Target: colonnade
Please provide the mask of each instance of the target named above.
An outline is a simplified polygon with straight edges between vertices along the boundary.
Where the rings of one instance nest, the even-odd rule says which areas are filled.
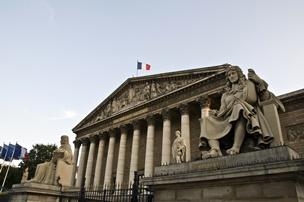
[[[139,120],[134,120],[128,125],[132,125],[133,130],[133,134],[131,149],[131,157],[130,162],[126,162],[127,134],[127,129],[126,125],[119,126],[120,136],[116,173],[116,177],[114,178],[113,173],[114,157],[115,143],[118,139],[117,134],[114,129],[110,129],[109,131],[91,135],[74,141],[75,146],[74,155],[74,162],[71,182],[71,186],[80,187],[85,178],[85,186],[89,187],[93,186],[98,187],[102,186],[106,187],[110,186],[114,183],[118,188],[124,184],[132,184],[134,176],[134,171],[138,171],[139,159],[139,153],[140,141],[142,133]],[[145,156],[144,169],[144,176],[149,177],[153,176],[154,165],[155,131],[155,116],[150,115],[145,118],[147,123]],[[171,155],[171,117],[168,109],[166,109],[161,112],[163,122],[162,137],[161,165],[167,165],[170,163]],[[187,104],[183,104],[178,107],[180,111],[181,119],[181,132],[185,141],[186,147],[186,162],[191,161],[190,132],[189,106]],[[201,104],[202,114],[205,113],[206,101],[198,100]],[[104,175],[104,181],[101,183],[102,171],[102,166],[105,166]],[[129,173],[125,173],[125,165],[129,163]],[[81,145],[81,150],[78,171],[77,170],[78,157]],[[124,182],[124,176],[128,175],[129,182]],[[106,135],[109,138],[106,152]],[[101,165],[104,161],[107,165]],[[104,160],[106,154],[106,163]],[[111,181],[115,178],[115,182]]]

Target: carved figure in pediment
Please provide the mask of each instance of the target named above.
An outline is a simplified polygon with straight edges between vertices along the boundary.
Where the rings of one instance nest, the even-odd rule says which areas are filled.
[[[132,86],[130,86],[128,93],[128,99],[130,104],[133,103],[134,103],[135,91],[134,87]]]
[[[170,82],[170,88],[171,90],[169,91],[175,90],[179,87],[178,83]]]
[[[140,98],[141,101],[145,101],[150,99],[150,84],[147,82],[146,82],[142,90],[143,91],[139,91],[140,95],[141,95]]]
[[[173,82],[169,80],[169,81],[164,82],[160,87],[161,91],[161,92],[166,93],[170,92],[175,89],[175,86]]]
[[[99,114],[97,116],[95,120],[95,121],[99,121],[105,118],[105,115],[104,110],[105,109],[101,110]]]
[[[161,92],[159,83],[158,83],[154,81],[151,83],[151,98],[154,98],[160,95],[162,92]]]
[[[111,115],[112,107],[112,103],[111,102],[107,104],[104,110],[104,113],[105,117],[109,117]]]
[[[135,104],[139,103],[141,100],[141,98],[140,93],[141,95],[140,91],[140,87],[135,88],[133,90],[134,94],[132,98],[132,101],[131,102]]]
[[[125,108],[125,106],[126,108],[129,102],[129,99],[128,92],[124,92],[121,96],[119,101],[120,103],[121,109]]]
[[[114,98],[112,102],[112,112],[114,113],[118,111],[120,107],[119,108],[119,103],[117,102],[117,98]]]
[[[238,154],[246,137],[250,139],[254,142],[253,148],[258,149],[267,148],[273,140],[273,134],[259,104],[262,98],[262,93],[270,94],[264,81],[257,76],[253,70],[249,70],[248,75],[249,80],[247,80],[241,69],[237,66],[230,66],[226,72],[227,85],[224,93],[221,99],[221,105],[219,111],[215,110],[209,110],[209,115],[201,118],[200,150],[210,149],[208,152],[204,152],[202,158],[206,158],[222,156],[221,146],[227,147],[225,152],[229,155]],[[272,93],[270,97],[275,97]],[[278,106],[282,105],[278,102]]]

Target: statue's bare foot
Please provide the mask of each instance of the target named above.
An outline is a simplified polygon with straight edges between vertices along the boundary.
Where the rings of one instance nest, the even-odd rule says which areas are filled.
[[[202,153],[202,159],[213,158],[217,157],[222,156],[222,153],[216,149],[210,149],[208,152],[204,153]]]
[[[227,150],[226,151],[227,154],[232,155],[239,154],[239,149],[235,148],[231,147],[233,148],[231,148]]]

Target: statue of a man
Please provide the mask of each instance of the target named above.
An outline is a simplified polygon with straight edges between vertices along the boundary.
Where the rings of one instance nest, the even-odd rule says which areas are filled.
[[[230,140],[232,143],[225,152],[226,154],[231,155],[238,154],[244,141],[246,134],[253,139],[257,148],[263,148],[268,147],[273,140],[273,135],[268,123],[261,109],[260,102],[265,100],[267,95],[269,99],[273,99],[277,102],[277,106],[281,108],[283,107],[282,103],[271,93],[267,89],[267,83],[258,77],[253,70],[249,69],[248,76],[249,80],[247,80],[241,69],[237,66],[229,66],[226,72],[226,76],[227,82],[225,91],[222,96],[221,101],[221,105],[219,111],[215,110],[210,110],[209,115],[201,119],[200,149],[203,150],[209,149],[209,151],[204,153],[203,154],[202,158],[206,158],[222,156],[222,151],[219,144],[228,146]]]
[[[55,180],[55,176],[57,161],[62,161],[70,166],[73,162],[73,156],[70,144],[69,145],[69,140],[68,136],[64,135],[63,135],[60,142],[61,146],[57,149],[54,152],[51,161],[39,164],[37,166],[34,178],[30,180],[32,181],[30,182],[37,182],[47,184],[55,184],[56,178]]]
[[[180,163],[184,162],[185,155],[186,151],[186,146],[184,140],[184,139],[181,135],[181,133],[178,129],[175,133],[176,138],[175,139],[172,146],[172,152],[173,158],[175,163]]]

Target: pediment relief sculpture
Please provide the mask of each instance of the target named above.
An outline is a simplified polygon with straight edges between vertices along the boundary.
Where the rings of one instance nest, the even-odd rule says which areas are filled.
[[[119,92],[111,99],[101,107],[95,115],[90,118],[87,122],[82,125],[87,126],[95,123],[99,121],[112,116],[119,112],[127,109],[131,107],[142,103],[147,102],[160,96],[171,92],[177,89],[187,85],[201,79],[199,76],[195,78],[181,79],[168,80],[168,79],[162,81],[154,80],[146,81],[138,84],[136,83],[131,83],[124,88]]]

